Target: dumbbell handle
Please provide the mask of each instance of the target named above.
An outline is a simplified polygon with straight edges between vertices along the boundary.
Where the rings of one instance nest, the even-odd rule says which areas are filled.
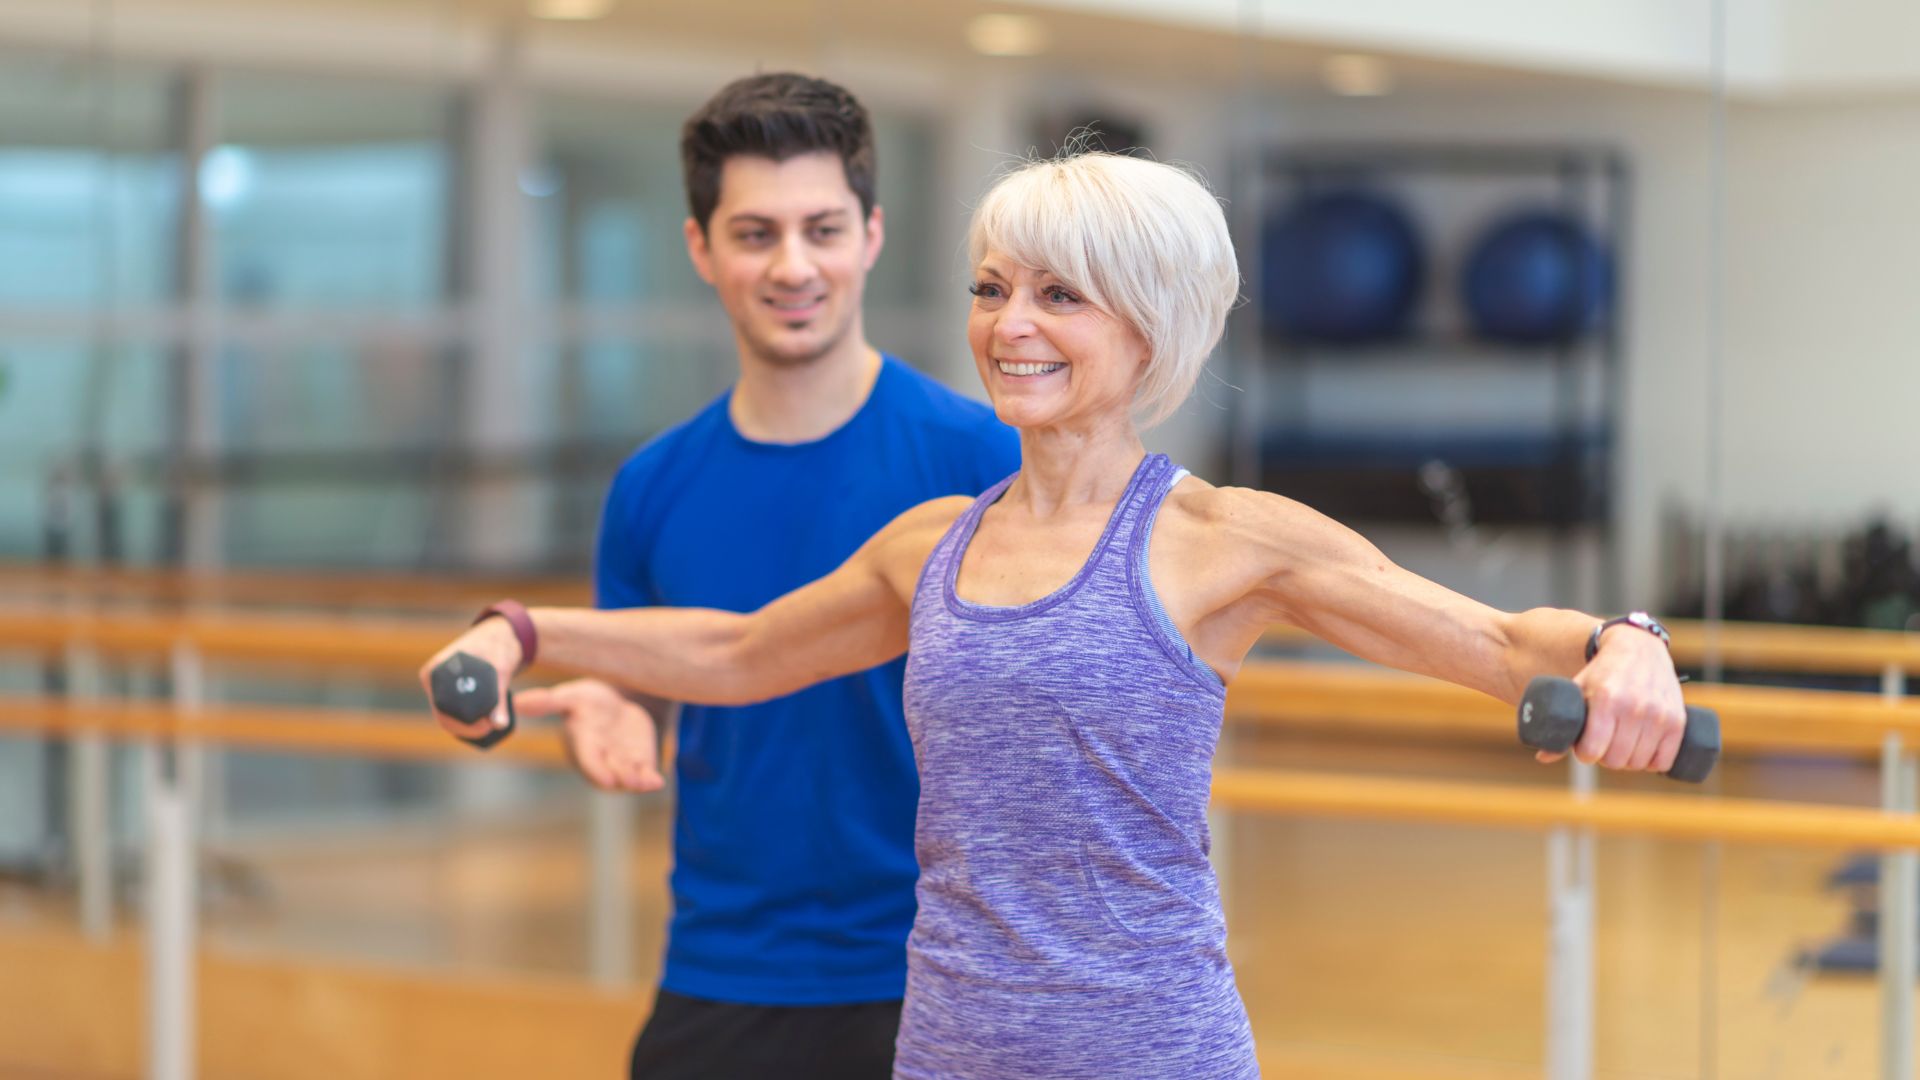
[[[468,653],[458,651],[434,667],[429,678],[433,706],[437,711],[466,723],[489,721],[500,700],[499,678],[491,665]],[[516,723],[512,696],[509,692],[506,696],[507,726],[489,729],[486,734],[476,737],[461,736],[462,740],[482,750],[488,750],[511,734]]]
[[[1557,753],[1568,753],[1584,732],[1588,708],[1580,688],[1572,680],[1554,676],[1538,676],[1530,682],[1517,713],[1520,742],[1534,749]],[[1686,731],[1673,764],[1665,775],[1673,779],[1696,783],[1703,781],[1716,765],[1721,749],[1719,717],[1713,710],[1690,706],[1686,710]]]

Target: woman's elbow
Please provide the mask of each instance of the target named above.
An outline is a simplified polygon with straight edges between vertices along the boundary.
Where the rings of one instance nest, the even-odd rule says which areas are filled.
[[[766,619],[758,612],[747,614],[730,614],[717,625],[706,643],[706,661],[699,666],[707,672],[705,703],[726,706],[742,706],[759,704],[802,688],[808,682],[792,678],[779,645],[771,639]]]

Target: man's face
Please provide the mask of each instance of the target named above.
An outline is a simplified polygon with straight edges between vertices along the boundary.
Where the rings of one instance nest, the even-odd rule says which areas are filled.
[[[862,221],[859,199],[849,186],[839,156],[824,152],[798,156],[779,162],[763,157],[740,156],[727,159],[721,172],[718,202],[704,234],[692,218],[685,225],[689,254],[700,276],[713,286],[731,319],[743,348],[768,362],[787,367],[811,362],[840,345],[857,326],[866,275],[882,249],[882,211],[876,206],[869,219]]]

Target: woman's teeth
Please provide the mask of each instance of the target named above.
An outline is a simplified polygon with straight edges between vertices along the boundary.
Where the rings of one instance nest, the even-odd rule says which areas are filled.
[[[1021,376],[1040,375],[1059,370],[1067,365],[1056,363],[1052,364],[1034,363],[1012,363],[1001,361],[997,364],[1002,374]]]

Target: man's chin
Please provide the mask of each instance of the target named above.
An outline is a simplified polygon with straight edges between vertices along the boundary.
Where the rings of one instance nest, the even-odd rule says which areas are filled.
[[[755,350],[759,358],[776,367],[789,368],[803,367],[818,361],[831,350],[825,347],[802,348],[793,346],[771,346]]]
[[[817,361],[832,351],[840,339],[836,337],[824,337],[811,334],[787,334],[772,339],[762,338],[757,341],[755,351],[759,357],[771,364],[782,367],[801,367]]]

